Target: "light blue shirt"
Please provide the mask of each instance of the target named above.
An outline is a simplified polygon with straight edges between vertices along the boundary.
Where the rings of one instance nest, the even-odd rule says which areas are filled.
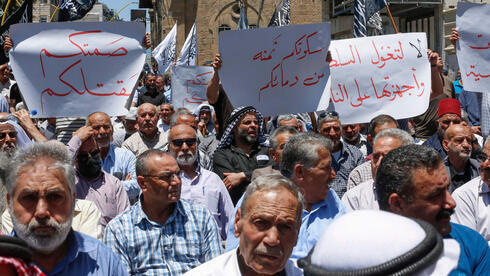
[[[121,181],[127,193],[130,200],[137,198],[140,192],[140,189],[136,179],[136,158],[134,154],[130,151],[122,148],[116,147],[111,143],[109,148],[109,152],[103,162],[103,170],[113,175],[116,172],[121,172],[124,178]],[[125,180],[125,177],[129,174],[131,174],[131,180]]]
[[[69,249],[67,254],[56,266],[50,273],[44,273],[48,276],[61,275],[82,275],[86,276],[97,275],[112,275],[116,276],[123,275],[127,275],[126,269],[123,265],[119,257],[115,254],[105,245],[101,242],[89,236],[72,230],[67,237]]]
[[[298,259],[307,256],[309,252],[314,246],[323,233],[326,227],[336,218],[348,212],[347,208],[341,201],[333,189],[330,189],[325,200],[313,205],[310,212],[303,210],[302,217],[302,222],[299,233],[297,243],[292,252],[291,259]],[[226,250],[229,251],[238,247],[239,243],[239,239],[234,236],[234,222],[237,209],[242,205],[244,194],[237,203],[234,214],[228,229],[228,237],[226,246]]]

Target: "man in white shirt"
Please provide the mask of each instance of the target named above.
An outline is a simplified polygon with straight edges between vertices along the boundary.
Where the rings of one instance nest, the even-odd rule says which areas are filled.
[[[302,271],[289,258],[296,243],[301,223],[301,216],[303,208],[303,197],[295,185],[288,179],[280,175],[265,175],[257,178],[247,187],[242,205],[236,212],[234,236],[241,238],[239,248],[228,252],[190,271],[186,275],[227,275],[302,275]]]
[[[471,228],[478,232],[484,237],[487,242],[490,242],[490,160],[490,137],[486,139],[483,150],[480,166],[481,172],[481,176],[471,180],[454,191],[452,195],[456,203],[455,213],[452,215],[451,219],[453,222],[461,224]]]

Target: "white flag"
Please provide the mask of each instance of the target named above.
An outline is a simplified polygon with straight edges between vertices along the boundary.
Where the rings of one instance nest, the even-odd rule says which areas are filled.
[[[194,66],[196,65],[196,58],[198,49],[197,48],[196,22],[194,23],[191,29],[181,50],[177,61],[177,65]]]
[[[177,26],[177,22],[169,33],[161,43],[153,50],[152,54],[156,61],[157,61],[159,70],[162,74],[166,72],[170,67],[173,62],[174,62],[176,54],[176,46]]]

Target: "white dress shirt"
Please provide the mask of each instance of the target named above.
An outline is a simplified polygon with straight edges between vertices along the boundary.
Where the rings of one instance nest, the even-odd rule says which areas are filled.
[[[454,191],[452,196],[456,202],[455,212],[450,219],[454,222],[461,224],[471,228],[478,232],[489,242],[490,240],[490,189],[488,185],[482,181],[480,176],[471,180]]]
[[[184,274],[186,276],[190,276],[194,275],[197,276],[216,276],[220,275],[227,276],[238,276],[242,275],[239,267],[237,253],[237,249],[233,250],[225,253],[195,268],[191,270]],[[285,267],[285,271],[287,276],[303,275],[302,270],[296,266],[292,260],[288,260]]]
[[[364,182],[347,191],[342,197],[342,201],[350,211],[355,210],[370,209],[375,210],[379,210],[379,204],[376,197],[375,190],[374,182],[372,179]]]

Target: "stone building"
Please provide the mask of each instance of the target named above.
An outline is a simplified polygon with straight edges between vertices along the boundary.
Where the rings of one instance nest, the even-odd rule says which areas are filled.
[[[152,39],[154,48],[163,39],[177,21],[178,26],[177,45],[177,52],[181,49],[187,34],[196,20],[197,23],[197,31],[199,51],[198,56],[198,64],[205,64],[211,62],[218,49],[218,34],[221,30],[236,29],[239,16],[239,5],[237,0],[139,0],[150,3],[150,15]],[[399,32],[425,32],[427,36],[428,46],[442,54],[446,66],[452,74],[457,67],[457,63],[453,48],[449,41],[450,29],[455,26],[455,15],[457,0],[388,0],[391,13]],[[331,21],[332,39],[352,38],[354,0],[291,0],[291,24],[304,24]],[[248,21],[251,27],[267,27],[275,8],[282,0],[242,0],[246,7]],[[383,21],[384,34],[391,34],[395,32],[385,7],[380,13]],[[473,0],[472,2],[486,2],[486,0]]]

